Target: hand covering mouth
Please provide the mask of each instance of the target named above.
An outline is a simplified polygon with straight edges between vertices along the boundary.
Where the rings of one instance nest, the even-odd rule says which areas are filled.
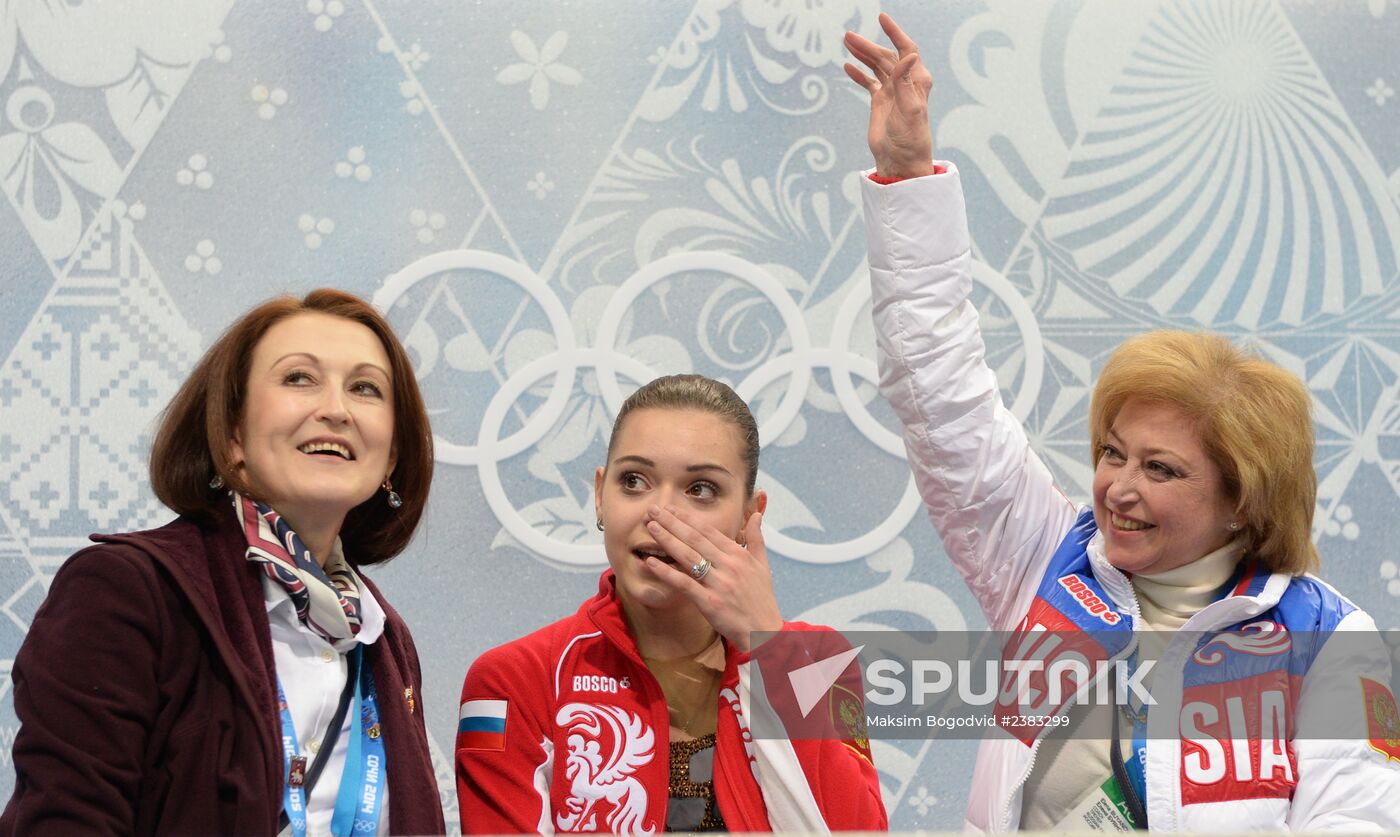
[[[298,450],[305,454],[321,456],[337,456],[345,460],[354,461],[355,457],[348,446],[336,442],[326,441],[311,441],[298,446]]]

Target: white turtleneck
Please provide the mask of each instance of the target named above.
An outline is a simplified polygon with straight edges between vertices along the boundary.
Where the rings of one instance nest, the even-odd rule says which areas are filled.
[[[1031,775],[1024,786],[1021,830],[1053,830],[1077,804],[1112,774],[1108,748],[1112,706],[1074,706],[1070,711],[1069,735],[1046,738],[1039,746]],[[1221,588],[1230,580],[1244,552],[1243,540],[1239,539],[1188,564],[1160,573],[1134,575],[1131,580],[1141,612],[1138,639],[1143,659],[1157,659],[1175,631],[1181,628],[1189,618],[1220,597]],[[1131,743],[1125,739],[1121,742],[1125,759],[1130,756]],[[1144,678],[1144,685],[1150,685],[1150,676]]]

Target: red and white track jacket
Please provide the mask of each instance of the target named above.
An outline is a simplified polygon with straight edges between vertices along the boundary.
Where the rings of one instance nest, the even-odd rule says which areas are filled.
[[[463,834],[598,832],[647,835],[665,831],[669,775],[669,718],[662,690],[642,660],[624,618],[611,570],[603,573],[598,593],[573,615],[484,654],[471,666],[464,683],[456,749],[457,781]],[[749,733],[752,713],[771,711],[747,655],[729,649],[720,688],[713,782],[719,809],[728,830],[826,833],[839,830],[885,830],[888,825],[877,776],[863,741],[756,739]],[[814,629],[800,623],[787,623],[783,630]]]

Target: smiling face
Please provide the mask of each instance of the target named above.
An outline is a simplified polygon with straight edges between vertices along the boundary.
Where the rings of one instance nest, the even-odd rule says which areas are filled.
[[[231,450],[253,495],[278,511],[300,534],[303,528],[334,534],[349,511],[373,495],[393,466],[394,404],[389,358],[375,333],[359,322],[315,312],[293,315],[271,326],[256,345],[251,361],[239,427]]]
[[[1181,412],[1170,405],[1129,399],[1112,422],[1096,468],[1093,486],[1094,514],[1110,564],[1128,573],[1156,574],[1187,564],[1227,544],[1234,534],[1228,525],[1238,520],[1232,500],[1226,495],[1220,470],[1204,449],[1197,433]]]
[[[708,525],[737,540],[748,515],[763,508],[766,498],[762,491],[746,496],[747,477],[738,428],[717,415],[701,410],[644,408],[628,413],[615,437],[608,465],[595,471],[595,511],[604,525],[604,541],[609,563],[616,574],[619,592],[625,602],[652,608],[669,607],[684,599],[652,579],[641,564],[649,554],[673,563],[645,527],[648,508],[672,505],[689,512],[697,526]]]

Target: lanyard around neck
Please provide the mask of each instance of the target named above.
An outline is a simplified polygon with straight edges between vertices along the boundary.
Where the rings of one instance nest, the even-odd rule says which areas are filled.
[[[351,720],[358,734],[352,734],[332,820],[331,832],[339,837],[347,837],[352,834],[371,834],[377,832],[384,787],[385,750],[377,710],[377,700],[372,673],[363,660],[363,644],[351,651],[350,670],[346,692],[342,697],[342,709],[353,682],[354,714]],[[343,712],[338,711],[334,730],[323,747],[310,774],[306,773],[305,758],[299,755],[299,746],[287,701],[279,677],[278,692],[285,771],[283,817],[290,826],[294,837],[304,837],[307,833],[306,806],[310,791],[339,733]]]
[[[1118,785],[1128,809],[1129,816],[1135,829],[1147,830],[1145,763],[1147,752],[1146,733],[1147,707],[1132,708],[1130,697],[1127,704],[1111,706],[1110,762],[1114,778]],[[1131,760],[1125,764],[1120,749],[1119,716],[1126,705],[1133,716]],[[1130,670],[1136,668],[1138,653],[1135,649],[1128,661]]]

